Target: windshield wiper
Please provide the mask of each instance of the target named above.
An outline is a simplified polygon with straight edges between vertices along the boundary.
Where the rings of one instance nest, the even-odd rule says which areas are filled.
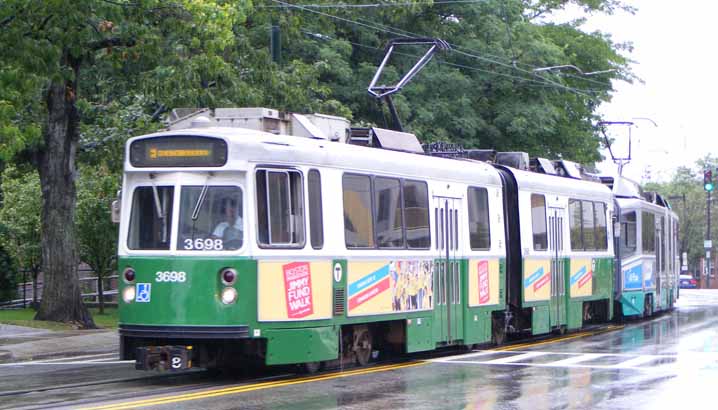
[[[198,219],[201,208],[205,200],[209,185],[208,186],[209,180],[212,175],[213,174],[209,173],[196,203],[193,211],[191,217],[192,220],[195,221]]]
[[[155,208],[158,218],[163,219],[165,218],[165,215],[162,209],[157,187],[154,181],[154,180],[153,176],[150,176],[152,187],[154,200]]]

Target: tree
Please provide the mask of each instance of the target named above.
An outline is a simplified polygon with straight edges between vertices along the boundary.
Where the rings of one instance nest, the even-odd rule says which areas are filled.
[[[672,207],[679,217],[679,244],[680,252],[687,252],[688,265],[693,267],[697,266],[700,259],[704,256],[703,243],[706,233],[706,194],[703,189],[702,178],[702,172],[698,173],[687,167],[678,167],[669,182],[661,183],[648,183],[644,188],[649,191],[656,191],[669,200]],[[705,164],[715,163],[715,159],[707,157],[696,162],[697,167],[702,170]],[[718,232],[718,227],[713,227],[713,238]]]
[[[17,288],[17,270],[14,261],[4,247],[0,242],[0,302],[13,300],[15,296]]]
[[[0,236],[0,242],[18,263],[20,268],[31,271],[33,283],[33,306],[37,307],[38,288],[37,283],[42,261],[40,242],[41,235],[40,230],[41,199],[39,179],[35,171],[24,171],[9,165],[2,174],[2,182],[3,202],[0,208],[0,222],[5,228],[5,234]]]
[[[578,21],[564,24],[547,23],[539,19],[572,2],[588,10],[609,13],[627,7],[614,0],[569,1],[565,0],[528,1],[518,0],[489,0],[475,3],[430,4],[419,2],[413,6],[322,10],[321,14],[296,7],[258,9],[248,20],[257,25],[277,19],[285,36],[283,54],[286,60],[313,63],[320,73],[319,85],[331,91],[331,97],[351,109],[353,117],[383,126],[387,111],[379,108],[367,95],[366,89],[383,55],[384,46],[390,38],[402,36],[439,37],[451,43],[452,50],[439,54],[394,100],[405,127],[425,142],[440,140],[457,142],[467,147],[492,148],[501,151],[526,151],[533,156],[571,159],[585,164],[600,160],[600,137],[594,124],[600,119],[595,110],[601,103],[610,100],[613,79],[633,79],[627,59],[621,54],[627,46],[613,43],[607,34],[581,32]],[[394,55],[381,83],[392,83],[416,61],[422,50],[408,49]],[[575,72],[549,71],[536,73],[534,67],[578,66],[585,72],[603,72],[589,78]]]
[[[100,167],[88,167],[82,170],[79,184],[77,210],[77,234],[79,239],[80,259],[88,264],[97,276],[97,285],[99,305],[99,313],[104,315],[104,290],[103,281],[113,270],[116,255],[118,231],[117,225],[111,221],[111,203],[116,197],[116,193],[119,186],[119,177],[110,173],[107,169]]]
[[[5,157],[22,151],[32,160],[39,172],[42,194],[42,265],[45,276],[44,297],[35,319],[75,322],[84,327],[95,327],[92,319],[81,300],[77,270],[78,252],[74,226],[76,198],[76,158],[81,120],[78,102],[88,85],[85,80],[100,73],[113,77],[131,64],[141,70],[134,85],[142,88],[143,73],[154,75],[171,73],[184,75],[193,79],[207,79],[225,67],[220,55],[234,40],[232,29],[247,5],[243,3],[203,0],[179,0],[168,2],[157,0],[88,0],[79,5],[75,1],[63,0],[29,3],[23,0],[6,0],[0,4],[0,59],[3,69],[28,78],[22,85],[36,86],[33,93],[15,92],[3,97],[0,115],[12,119],[11,126],[0,129],[3,141],[11,141],[14,145],[1,147]],[[185,64],[175,66],[174,72],[163,68],[162,59],[170,55],[172,63],[182,59]],[[32,100],[28,110],[23,104],[29,95],[40,95],[42,104]],[[189,91],[207,89],[209,81],[185,89]],[[154,88],[173,85],[164,83],[153,83]],[[26,130],[23,125],[27,121],[34,125]]]

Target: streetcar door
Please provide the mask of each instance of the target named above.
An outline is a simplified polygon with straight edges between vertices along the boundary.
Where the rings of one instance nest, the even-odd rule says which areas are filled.
[[[665,273],[665,257],[666,257],[664,237],[664,216],[656,216],[655,238],[656,262],[654,272],[654,276],[656,281],[655,286],[655,298],[653,301],[653,309],[663,301],[663,281]]]
[[[440,330],[437,335],[440,341],[451,342],[463,339],[463,314],[461,300],[461,284],[459,247],[461,203],[460,199],[444,197],[434,197],[434,214],[436,223],[435,236],[435,249],[437,256],[435,263],[435,282],[434,286],[435,310],[435,319]]]
[[[552,327],[558,327],[566,323],[566,279],[564,257],[563,253],[564,245],[564,208],[548,208],[548,242],[551,259],[550,265],[551,275],[550,323]]]

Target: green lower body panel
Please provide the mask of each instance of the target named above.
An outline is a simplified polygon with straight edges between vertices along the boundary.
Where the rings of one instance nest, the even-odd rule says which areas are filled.
[[[487,343],[491,341],[492,311],[497,308],[492,307],[490,308],[483,308],[469,309],[465,321],[464,343],[468,345],[473,344]]]
[[[532,333],[533,335],[550,333],[550,326],[549,305],[544,306],[536,306],[532,308]]]
[[[579,300],[579,301],[569,301],[567,320],[567,328],[572,330],[581,328],[583,324],[583,301]]]
[[[323,327],[292,329],[268,329],[263,332],[267,340],[266,365],[272,365],[302,363],[337,359],[339,348],[338,328],[329,326]]]
[[[620,302],[622,307],[623,316],[629,316],[642,315],[644,308],[644,301],[645,295],[643,291],[633,291],[629,292],[623,292],[620,298]]]
[[[406,348],[408,353],[431,350],[435,349],[435,345],[433,337],[433,323],[430,317],[423,318],[418,318],[407,321],[406,330]]]

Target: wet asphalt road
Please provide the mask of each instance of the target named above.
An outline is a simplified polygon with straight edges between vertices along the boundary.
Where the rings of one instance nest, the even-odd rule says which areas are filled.
[[[82,358],[0,366],[0,408],[30,408],[66,406],[76,408],[284,409],[289,410],[316,409],[571,409],[718,409],[718,364],[718,292],[683,290],[677,310],[649,321],[629,323],[622,329],[590,336],[572,335],[562,341],[525,343],[506,350],[478,351],[417,362],[353,370],[339,374],[335,372],[304,378],[276,378],[246,381],[227,376],[219,377],[200,372],[178,377],[158,377],[133,370],[132,364],[118,362],[111,356]],[[6,395],[2,392],[36,389],[47,385],[66,386],[52,390]],[[88,382],[99,383],[91,386],[80,386]]]

